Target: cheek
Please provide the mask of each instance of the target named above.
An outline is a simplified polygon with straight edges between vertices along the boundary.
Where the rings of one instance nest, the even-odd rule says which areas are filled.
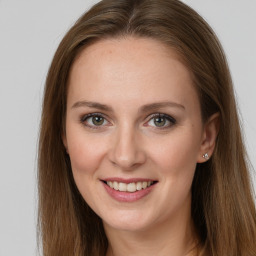
[[[159,167],[161,165],[161,172],[165,175],[172,175],[177,176],[192,175],[193,176],[195,169],[197,161],[198,152],[200,147],[200,138],[197,134],[192,131],[186,132],[180,132],[168,137],[160,143],[153,143],[156,145],[151,153],[152,157]]]
[[[70,156],[72,172],[77,187],[84,199],[92,209],[97,209],[95,202],[99,201],[100,199],[97,193],[92,194],[98,184],[95,184],[95,180],[97,180],[97,171],[100,167],[106,151],[106,147],[104,143],[102,143],[102,139],[97,139],[93,136],[87,136],[83,131],[73,130],[70,137],[67,137],[68,141],[69,156]]]
[[[104,156],[106,151],[105,146],[101,138],[94,139],[94,136],[86,136],[86,134],[82,132],[76,131],[78,132],[71,132],[72,136],[68,138],[68,146],[71,163],[73,172],[84,174],[91,174],[97,170],[101,161]]]

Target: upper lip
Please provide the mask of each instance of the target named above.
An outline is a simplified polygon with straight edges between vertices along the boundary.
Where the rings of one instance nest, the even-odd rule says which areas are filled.
[[[108,177],[110,178],[105,178],[101,180],[105,182],[110,181],[115,182],[113,181],[119,182],[126,183],[126,184],[139,182],[148,181],[156,181],[158,180],[147,178],[129,178],[125,179],[127,178],[115,177]]]

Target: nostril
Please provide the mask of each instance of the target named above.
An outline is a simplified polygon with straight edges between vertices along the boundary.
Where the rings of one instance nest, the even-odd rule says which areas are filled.
[[[109,160],[110,160],[113,165],[117,166],[121,169],[128,170],[133,169],[137,166],[141,165],[145,162],[146,158],[145,152],[142,144],[140,143],[139,142],[139,138],[135,141],[134,129],[130,127],[128,132],[126,128],[125,129],[124,127],[125,131],[120,131],[120,133],[123,133],[116,137],[116,140],[112,145],[108,153]]]

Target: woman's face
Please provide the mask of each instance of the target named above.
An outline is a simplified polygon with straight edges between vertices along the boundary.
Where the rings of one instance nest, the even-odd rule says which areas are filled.
[[[171,220],[179,221],[190,216],[191,192],[191,186],[197,162],[203,162],[205,129],[201,119],[199,99],[192,83],[191,73],[179,59],[173,50],[152,39],[130,38],[103,40],[88,47],[80,53],[73,65],[70,74],[68,88],[66,126],[66,133],[63,140],[70,158],[75,182],[81,194],[90,207],[102,218],[105,225],[116,229],[127,230],[146,230],[155,225],[164,224]]]

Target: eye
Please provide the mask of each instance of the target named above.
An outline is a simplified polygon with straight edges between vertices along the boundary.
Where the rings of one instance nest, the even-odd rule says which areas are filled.
[[[168,128],[175,124],[176,122],[176,120],[172,117],[166,114],[165,114],[157,113],[159,114],[154,114],[148,122],[147,125],[158,128]]]
[[[82,123],[86,126],[93,128],[99,128],[99,127],[108,125],[109,123],[105,117],[100,113],[91,113],[86,115],[81,118],[81,123]]]

